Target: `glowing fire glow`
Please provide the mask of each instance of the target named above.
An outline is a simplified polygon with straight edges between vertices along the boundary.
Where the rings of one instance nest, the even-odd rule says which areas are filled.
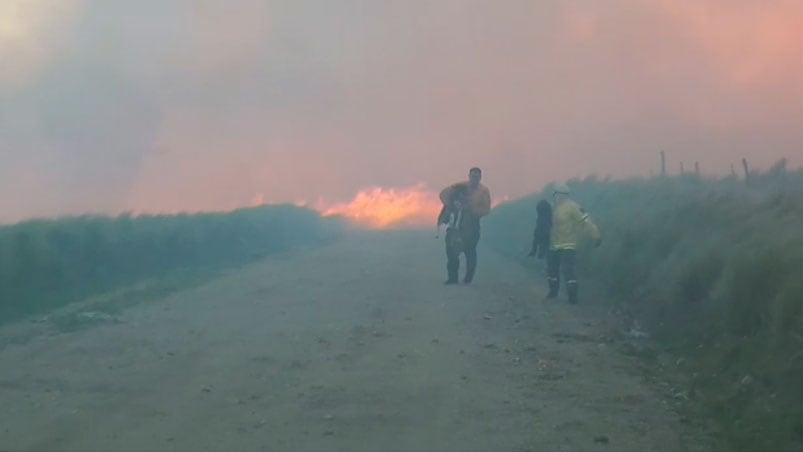
[[[373,187],[360,191],[353,200],[347,203],[339,204],[320,210],[324,216],[341,215],[361,225],[373,228],[416,227],[434,225],[441,205],[437,195],[428,190],[424,184],[420,184],[404,189],[389,189],[378,187]]]

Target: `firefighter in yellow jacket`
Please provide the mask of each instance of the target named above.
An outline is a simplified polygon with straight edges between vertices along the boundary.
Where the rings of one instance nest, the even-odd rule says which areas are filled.
[[[601,238],[599,230],[586,213],[577,203],[570,199],[570,191],[568,186],[564,184],[558,184],[553,189],[554,202],[553,221],[550,238],[550,250],[547,256],[547,274],[549,286],[549,292],[547,298],[556,298],[559,291],[561,269],[566,282],[566,289],[570,304],[578,302],[578,284],[576,276],[576,260],[577,248],[579,240],[585,237],[591,238],[596,246],[601,245]]]
[[[480,219],[490,213],[491,205],[490,193],[487,187],[480,183],[482,176],[481,169],[474,167],[469,172],[469,181],[456,183],[444,189],[440,194],[440,198],[444,206],[444,213],[453,212],[454,220],[450,223],[446,233],[447,270],[448,276],[446,284],[457,284],[461,252],[466,255],[466,272],[463,282],[468,285],[472,282],[476,270],[477,260],[476,248],[480,237]]]

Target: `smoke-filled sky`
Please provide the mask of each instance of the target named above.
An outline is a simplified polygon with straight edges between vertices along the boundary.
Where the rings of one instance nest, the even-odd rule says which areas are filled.
[[[0,221],[83,212],[219,210],[265,202],[343,203],[365,188],[439,187],[466,176],[469,166],[480,165],[495,197],[524,195],[552,180],[591,174],[620,176],[647,175],[658,170],[658,150],[666,149],[671,171],[699,160],[703,172],[724,174],[743,157],[760,169],[785,156],[797,167],[803,159],[803,3],[799,0],[498,0],[253,0],[0,0]]]

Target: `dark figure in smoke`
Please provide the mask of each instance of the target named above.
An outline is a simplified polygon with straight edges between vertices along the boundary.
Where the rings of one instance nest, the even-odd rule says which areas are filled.
[[[467,267],[464,279],[464,283],[468,284],[472,282],[476,270],[477,260],[476,248],[480,238],[480,219],[490,213],[490,193],[487,187],[480,183],[482,175],[481,169],[474,167],[469,172],[469,181],[456,183],[444,189],[439,195],[444,207],[438,222],[447,224],[446,240],[447,268],[448,278],[445,284],[456,284],[458,280],[460,254],[465,254]]]
[[[560,285],[560,277],[561,269],[566,282],[566,289],[570,303],[578,303],[578,282],[576,276],[576,259],[578,242],[584,236],[590,236],[596,247],[601,244],[600,232],[595,224],[590,220],[589,216],[577,203],[570,199],[570,190],[566,184],[557,184],[553,190],[554,202],[552,227],[550,237],[550,249],[547,256],[547,271],[549,287],[548,299],[557,297]]]
[[[533,241],[531,250],[528,256],[540,259],[544,259],[548,251],[550,244],[550,237],[552,226],[552,207],[547,200],[541,200],[536,207],[537,216],[536,225],[533,236]]]

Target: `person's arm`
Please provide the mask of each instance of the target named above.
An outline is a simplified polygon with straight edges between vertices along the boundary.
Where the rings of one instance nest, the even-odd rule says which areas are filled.
[[[473,206],[474,214],[480,217],[486,216],[490,213],[491,207],[491,199],[490,192],[487,187],[482,186],[477,192],[475,196],[475,205]]]
[[[541,232],[540,229],[540,224],[537,224],[535,228],[533,233],[533,237],[531,249],[528,256],[532,257],[537,255]]]
[[[595,246],[599,246],[601,242],[601,236],[600,232],[598,228],[590,218],[590,215],[583,209],[578,206],[573,216],[583,229],[586,234],[591,238],[595,245]]]

